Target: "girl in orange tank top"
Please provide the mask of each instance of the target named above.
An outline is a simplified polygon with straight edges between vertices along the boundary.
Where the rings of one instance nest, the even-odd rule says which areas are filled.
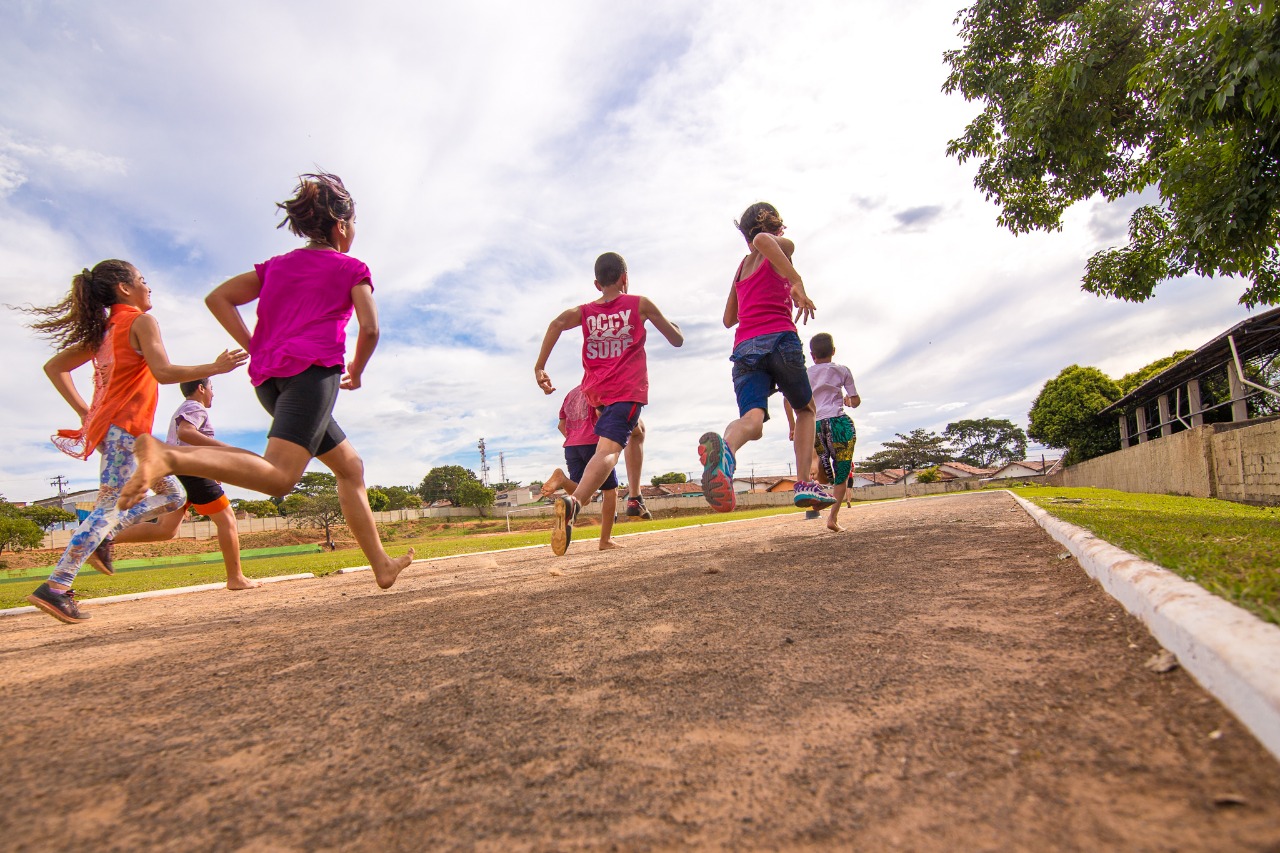
[[[106,260],[74,277],[71,292],[55,306],[27,309],[39,318],[31,327],[52,339],[59,351],[44,367],[54,386],[82,420],[81,428],[61,430],[52,439],[61,450],[83,460],[96,450],[101,453],[100,487],[95,508],[76,530],[51,576],[27,600],[61,621],[72,623],[88,619],[76,602],[71,585],[84,562],[93,556],[96,569],[111,575],[111,536],[122,528],[183,506],[186,495],[175,477],[165,477],[153,485],[154,493],[126,511],[117,510],[116,503],[121,488],[136,467],[133,450],[136,436],[150,433],[157,404],[159,382],[175,383],[230,372],[248,358],[242,351],[224,351],[214,362],[190,367],[169,363],[156,321],[147,314],[151,307],[150,289],[136,268],[121,260]],[[94,392],[88,405],[77,390],[70,373],[91,360],[94,368]]]

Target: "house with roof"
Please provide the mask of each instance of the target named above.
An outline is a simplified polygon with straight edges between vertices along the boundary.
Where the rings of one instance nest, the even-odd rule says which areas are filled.
[[[990,475],[990,479],[1005,479],[1045,475],[1056,473],[1061,467],[1061,459],[1041,459],[1029,459],[1007,463]]]
[[[784,478],[773,476],[761,476],[757,477],[747,476],[736,476],[733,480],[734,491],[739,494],[753,492],[766,492],[773,491],[775,486]]]
[[[852,477],[852,488],[861,488],[869,486],[890,485],[900,481],[900,477],[888,471],[855,471]]]

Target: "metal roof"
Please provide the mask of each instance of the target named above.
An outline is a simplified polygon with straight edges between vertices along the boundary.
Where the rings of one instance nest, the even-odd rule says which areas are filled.
[[[1276,308],[1240,322],[1202,346],[1194,352],[1147,380],[1121,399],[1101,410],[1100,414],[1129,409],[1171,392],[1193,379],[1201,377],[1217,367],[1233,360],[1229,338],[1233,338],[1238,354],[1244,363],[1257,354],[1274,354],[1280,351],[1280,308]]]

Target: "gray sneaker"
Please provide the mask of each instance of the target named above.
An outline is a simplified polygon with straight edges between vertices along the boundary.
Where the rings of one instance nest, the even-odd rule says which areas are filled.
[[[59,620],[71,624],[82,622],[92,618],[87,614],[83,613],[75,599],[74,590],[68,589],[65,593],[54,589],[47,582],[42,584],[26,599],[33,605]]]

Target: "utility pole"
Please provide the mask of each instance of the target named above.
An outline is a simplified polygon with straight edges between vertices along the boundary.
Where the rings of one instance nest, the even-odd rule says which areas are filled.
[[[505,483],[508,482],[505,470],[505,465],[504,452],[499,452],[499,459],[501,482]]]
[[[56,477],[51,479],[50,484],[58,488],[59,502],[59,508],[61,508],[66,493],[65,488],[70,482],[62,475],[57,475]]]
[[[480,460],[481,482],[486,488],[489,484],[488,475],[489,468],[487,462],[485,441],[483,437],[479,439],[478,448],[480,455]]]

